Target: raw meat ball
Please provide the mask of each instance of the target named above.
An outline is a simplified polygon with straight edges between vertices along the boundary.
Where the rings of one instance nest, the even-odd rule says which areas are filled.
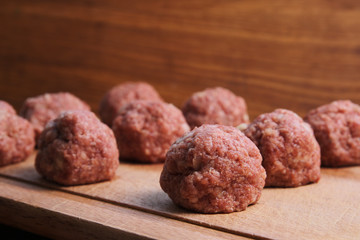
[[[117,139],[118,147],[121,153],[121,158],[133,161],[153,163],[158,162],[163,162],[165,159],[165,155],[170,146],[178,137],[182,136],[185,132],[189,131],[189,127],[184,118],[180,110],[171,104],[158,101],[154,102],[150,101],[138,100],[139,101],[134,101],[121,108],[119,115],[114,121],[113,126],[113,130]]]
[[[7,103],[3,101],[0,101],[0,166],[3,166],[16,163],[23,161],[33,152],[35,143],[34,136],[34,130],[31,124],[27,120],[17,116],[15,111],[12,106]]]
[[[253,142],[249,139],[240,131],[234,127],[218,125],[209,125],[205,124],[200,127],[194,129],[177,140],[171,147],[166,156],[166,160],[164,166],[160,179],[160,184],[163,190],[167,193],[174,203],[185,208],[199,212],[206,213],[226,213],[245,210],[248,205],[256,203],[259,199],[265,183],[266,174],[264,169],[261,165],[262,158],[258,149]]]
[[[84,110],[76,110],[74,111],[66,111],[61,114],[55,119],[49,122],[39,138],[39,151],[36,157],[35,165],[38,172],[45,178],[60,184],[67,185],[75,185],[92,183],[111,179],[115,174],[115,172],[119,165],[119,154],[114,135],[110,128],[101,122],[92,112]]]
[[[20,111],[20,115],[29,120],[32,124],[35,130],[36,140],[40,137],[39,136],[47,123],[51,120],[56,118],[61,112],[69,110],[90,110],[90,107],[84,102],[75,96],[70,93],[64,92],[58,93],[48,93],[34,97],[26,99]]]
[[[323,166],[334,167],[356,165],[360,165],[360,106],[348,100],[339,100],[319,107],[310,111],[304,119],[311,125],[314,130],[315,136],[321,147],[321,160]]]
[[[185,117],[187,121],[191,128],[205,124],[217,124],[233,126],[237,126],[240,124],[249,122],[249,118],[247,112],[247,107],[245,101],[242,97],[237,96],[230,91],[226,89],[219,87],[214,88],[208,88],[203,91],[195,93],[186,101],[184,105],[182,110]]]
[[[128,82],[116,86],[111,89],[106,93],[101,102],[99,108],[99,114],[103,122],[107,124],[108,126],[112,126],[113,121],[117,115],[121,107],[133,101],[139,100],[162,101],[161,97],[153,87],[147,83],[143,82]]]
[[[295,187],[306,184],[319,181],[320,177],[320,148],[315,138],[311,127],[306,123],[295,113],[291,111],[283,109],[278,109],[270,113],[261,114],[251,123],[245,131],[245,135],[251,139],[259,148],[263,158],[262,164],[266,171],[267,175],[266,182],[266,186],[285,187]]]

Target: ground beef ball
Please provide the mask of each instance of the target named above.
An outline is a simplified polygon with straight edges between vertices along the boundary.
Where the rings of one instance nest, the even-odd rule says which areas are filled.
[[[113,130],[115,134],[122,159],[126,159],[130,161],[145,162],[152,163],[164,161],[166,153],[171,145],[175,140],[186,132],[190,130],[189,127],[180,110],[171,104],[158,101],[154,102],[150,101],[138,100],[125,105],[120,111],[118,116],[114,121],[113,126]]]
[[[236,126],[242,123],[249,123],[249,118],[247,112],[247,107],[245,102],[243,98],[235,95],[230,91],[226,89],[219,87],[214,88],[209,88],[205,90],[200,92],[194,93],[185,103],[182,110],[185,117],[187,121],[191,128],[205,124],[219,124],[223,125]]]
[[[56,118],[61,112],[69,110],[90,110],[90,107],[84,102],[75,96],[69,93],[65,92],[61,92],[59,93],[48,93],[38,96],[26,99],[26,100],[20,110],[20,115],[29,120],[32,124],[35,130],[36,138],[37,139],[47,123],[51,120]]]
[[[311,127],[306,123],[295,113],[291,111],[283,109],[278,109],[270,113],[261,114],[251,123],[245,131],[245,135],[251,139],[259,148],[263,158],[262,164],[266,171],[267,175],[266,182],[266,186],[285,187],[295,187],[306,184],[319,181],[320,177],[320,148],[315,138]]]
[[[162,101],[161,97],[153,87],[147,83],[143,82],[128,82],[116,86],[111,89],[106,93],[101,102],[99,108],[99,114],[103,122],[107,124],[108,126],[112,126],[113,121],[117,115],[121,107],[135,100],[143,100],[158,101]]]
[[[311,125],[314,130],[315,136],[321,147],[321,160],[323,166],[334,167],[356,165],[360,165],[360,106],[348,100],[339,100],[326,105],[324,105],[310,111],[304,119]]]
[[[248,205],[256,203],[259,199],[265,183],[266,174],[264,169],[261,165],[262,158],[258,149],[253,142],[249,139],[240,131],[234,127],[218,125],[209,125],[205,124],[200,127],[193,130],[177,140],[171,147],[166,156],[166,160],[164,166],[160,179],[160,184],[162,188],[176,204],[185,208],[199,212],[206,213],[226,213],[245,210]]]
[[[87,184],[110,179],[114,176],[119,163],[119,154],[114,135],[110,128],[101,122],[92,112],[84,110],[76,110],[74,111],[66,111],[61,114],[55,119],[49,122],[39,138],[39,150],[36,158],[35,165],[38,172],[46,179],[65,185],[70,185]]]
[[[34,130],[32,126],[27,120],[17,116],[15,111],[12,106],[7,103],[3,101],[0,101],[0,166],[3,166],[16,163],[23,161],[33,152],[35,143],[34,136],[35,135]]]

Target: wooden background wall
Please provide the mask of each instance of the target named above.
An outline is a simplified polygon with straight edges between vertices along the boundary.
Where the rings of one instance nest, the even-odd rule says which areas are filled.
[[[114,85],[124,81],[147,81],[154,85],[164,99],[179,106],[194,92],[212,86],[223,86],[246,98],[251,117],[278,107],[289,108],[303,115],[311,108],[335,99],[345,98],[360,103],[360,0],[228,0],[221,1],[213,0],[140,0],[132,1],[110,0],[80,0],[76,1],[64,0],[6,0],[0,2],[0,98],[10,102],[18,109],[26,97],[37,95],[46,92],[70,91],[91,104],[93,110],[97,111],[99,101],[105,92]]]

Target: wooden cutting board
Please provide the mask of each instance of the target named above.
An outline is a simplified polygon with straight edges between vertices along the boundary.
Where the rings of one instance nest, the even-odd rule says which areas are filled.
[[[248,238],[271,239],[360,239],[360,167],[351,167],[335,169],[322,169],[322,177],[319,183],[296,188],[264,188],[260,201],[243,212],[227,214],[203,214],[193,213],[175,206],[159,186],[159,178],[162,168],[162,164],[149,165],[139,164],[121,163],[114,180],[95,184],[72,187],[64,187],[50,183],[40,177],[34,168],[34,154],[23,163],[0,168],[0,222],[53,238],[70,239],[78,238],[95,239],[118,239],[122,238],[141,239],[145,238],[168,239],[241,239]]]

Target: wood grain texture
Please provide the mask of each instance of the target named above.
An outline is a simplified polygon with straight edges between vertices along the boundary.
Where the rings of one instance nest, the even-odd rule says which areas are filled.
[[[15,226],[54,239],[186,239],[190,237],[197,239],[222,239],[240,240],[246,238],[214,230],[208,228],[185,223],[130,209],[62,192],[52,190],[21,182],[15,181],[0,177],[0,186],[2,190],[0,194],[0,222]]]
[[[335,99],[351,99],[360,104],[360,41],[360,2],[355,0],[303,0],[257,0],[227,1],[199,0],[170,1],[160,0],[119,1],[109,0],[99,1],[85,0],[79,1],[59,0],[51,1],[37,0],[31,1],[16,0],[2,2],[0,12],[0,97],[19,108],[25,98],[46,92],[69,91],[88,101],[95,112],[102,96],[111,87],[123,81],[148,81],[156,87],[164,99],[179,106],[195,91],[218,85],[229,88],[247,100],[251,117],[281,107],[291,109],[302,115],[312,108]]]
[[[350,99],[360,104],[360,2],[355,0],[302,0],[249,0],[233,1],[194,0],[172,1],[159,0],[147,1],[83,0],[75,1],[14,0],[0,2],[0,98],[9,102],[19,109],[25,98],[47,92],[70,91],[89,103],[96,113],[103,94],[111,87],[125,81],[146,81],[155,86],[164,99],[179,107],[194,92],[213,86],[223,86],[246,98],[251,118],[279,107],[291,109],[303,116],[311,108],[336,99]],[[356,238],[360,235],[359,198],[359,168],[323,169],[323,178],[319,184],[293,189],[266,189],[259,204],[252,206],[246,212],[224,215],[198,215],[176,208],[159,188],[158,181],[161,165],[146,166],[121,164],[116,181],[71,188],[61,188],[47,183],[35,173],[31,160],[24,163],[1,169],[1,175],[19,179],[8,183],[0,181],[2,189],[11,189],[6,191],[0,191],[0,214],[9,213],[0,219],[7,220],[16,226],[34,214],[41,216],[38,227],[36,222],[23,228],[40,233],[44,229],[41,225],[54,210],[51,199],[70,198],[72,203],[80,208],[82,200],[86,202],[80,216],[73,216],[71,212],[57,211],[62,214],[64,222],[51,222],[60,228],[79,217],[80,221],[75,221],[79,228],[101,229],[104,221],[110,233],[127,234],[137,229],[126,226],[119,218],[116,226],[109,226],[110,220],[96,218],[88,219],[86,213],[94,203],[117,209],[119,217],[126,217],[129,210],[141,219],[144,213],[144,226],[156,217],[164,225],[169,225],[174,233],[182,233],[182,223],[190,228],[184,230],[184,235],[203,225],[199,238],[213,237],[230,232],[229,237],[249,236],[288,239],[294,236],[316,239]],[[41,206],[31,200],[32,195],[47,199]],[[152,228],[140,228],[143,237],[151,237]],[[25,217],[19,220],[10,214],[24,210]],[[67,237],[54,227],[54,236]],[[18,180],[27,182],[26,187],[18,185]],[[59,206],[66,206],[68,200],[62,200]],[[64,196],[58,196],[58,190],[63,191]],[[232,222],[237,222],[236,228],[231,227]],[[75,237],[85,233],[75,232]],[[38,189],[37,185],[46,187]]]
[[[360,167],[352,167],[336,169],[322,169],[322,178],[319,183],[296,188],[264,188],[260,201],[242,212],[227,214],[201,214],[193,213],[175,206],[165,193],[160,189],[159,180],[162,164],[148,165],[122,163],[117,171],[116,178],[112,181],[88,185],[69,187],[63,187],[47,182],[38,175],[34,168],[34,155],[25,162],[0,169],[0,176],[22,181],[35,186],[40,186],[70,194],[70,198],[80,196],[93,200],[98,204],[108,204],[113,209],[124,208],[128,211],[137,211],[148,215],[163,221],[177,221],[189,225],[205,227],[225,233],[230,233],[232,237],[240,236],[264,239],[291,239],[295,237],[299,239],[357,239],[360,235],[360,192],[356,190],[360,188]],[[117,213],[102,216],[103,209],[99,208],[92,213],[102,219],[97,222],[106,228],[109,222],[104,220],[108,217],[117,218]],[[21,191],[10,189],[5,192],[8,198],[22,203]],[[56,191],[44,190],[42,196],[57,205],[51,198],[55,194],[61,194]],[[82,208],[77,204],[68,211],[59,211],[63,214],[71,214],[75,216],[79,213],[74,209]],[[164,234],[175,231],[163,225],[162,229]],[[92,215],[88,217],[79,210],[80,217],[88,220]],[[20,198],[13,197],[14,190]],[[177,237],[183,240],[183,235]],[[134,215],[134,222],[138,221]],[[43,208],[49,208],[50,205]]]

